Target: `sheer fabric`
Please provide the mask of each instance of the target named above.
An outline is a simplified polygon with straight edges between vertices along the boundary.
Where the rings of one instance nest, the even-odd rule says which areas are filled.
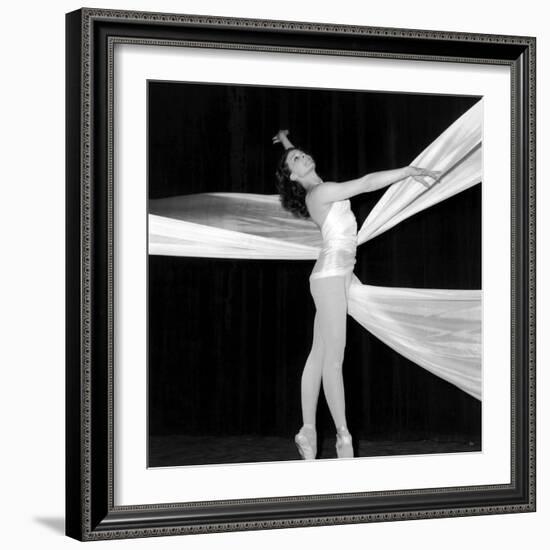
[[[417,289],[413,288],[393,288],[363,285],[354,274],[349,290],[348,313],[366,329],[390,347],[418,365],[456,386],[481,401],[481,318],[482,294],[480,290]]]
[[[161,255],[255,259],[319,259],[323,238],[314,222],[296,218],[282,209],[278,195],[231,193],[203,193],[150,201],[149,224],[149,253]],[[389,346],[412,361],[481,400],[481,290],[465,290],[390,288],[363,285],[354,274],[349,295],[349,313],[364,327]],[[389,187],[358,231],[357,244],[363,243],[386,231],[407,218],[480,182],[482,174],[482,100],[459,118],[417,157],[410,164],[444,172],[437,184],[428,189],[411,177]]]

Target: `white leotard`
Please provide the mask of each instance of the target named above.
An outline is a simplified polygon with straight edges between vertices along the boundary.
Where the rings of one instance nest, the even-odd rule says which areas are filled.
[[[310,280],[320,278],[346,274],[353,271],[356,260],[357,234],[357,225],[355,217],[350,207],[350,200],[346,200],[333,202],[323,223],[321,230],[323,241],[323,246],[310,276]]]

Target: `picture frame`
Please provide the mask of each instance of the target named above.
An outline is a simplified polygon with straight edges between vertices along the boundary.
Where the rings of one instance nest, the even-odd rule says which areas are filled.
[[[81,541],[265,529],[536,511],[535,456],[535,139],[535,37],[474,34],[191,15],[168,14],[83,8],[66,15],[66,114],[66,228],[66,534]],[[356,58],[473,65],[482,67],[501,66],[510,70],[510,201],[510,376],[510,482],[502,483],[364,491],[352,491],[245,498],[189,499],[183,489],[179,499],[119,505],[115,500],[117,423],[115,418],[117,363],[116,262],[119,251],[114,244],[116,172],[114,82],[120,69],[114,61],[115,44],[134,44],[149,48],[202,48],[214,54],[218,51],[251,51],[267,57],[275,52],[311,56],[332,56],[336,61]]]

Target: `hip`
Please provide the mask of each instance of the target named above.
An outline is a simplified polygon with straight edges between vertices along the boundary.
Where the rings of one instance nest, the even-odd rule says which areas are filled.
[[[350,269],[346,272],[334,273],[327,273],[317,277],[310,277],[309,284],[310,288],[310,292],[316,305],[321,302],[319,300],[325,301],[328,296],[332,296],[336,299],[344,299],[347,303],[353,273]]]
[[[322,250],[314,266],[310,276],[310,281],[321,278],[337,276],[345,276],[353,272],[356,261],[355,254],[355,249],[351,250],[339,249],[341,250]]]

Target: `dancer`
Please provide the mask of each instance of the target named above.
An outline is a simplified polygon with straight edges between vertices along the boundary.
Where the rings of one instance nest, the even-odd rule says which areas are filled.
[[[315,459],[317,454],[317,440],[315,423],[317,404],[321,383],[328,406],[336,428],[336,453],[339,458],[350,458],[354,456],[351,436],[347,427],[342,367],[346,340],[346,319],[349,287],[354,266],[357,241],[357,224],[350,206],[350,198],[359,194],[383,188],[410,176],[429,187],[439,179],[441,173],[412,166],[396,169],[371,173],[357,179],[339,183],[324,182],[316,172],[316,166],[312,157],[292,144],[288,138],[289,130],[280,130],[273,138],[273,143],[281,143],[285,149],[276,171],[278,189],[283,207],[297,216],[312,219],[320,229],[323,239],[323,246],[310,276],[310,290],[316,307],[312,346],[301,376],[301,396],[303,425],[294,439],[302,459]],[[431,184],[425,177],[433,179]]]

